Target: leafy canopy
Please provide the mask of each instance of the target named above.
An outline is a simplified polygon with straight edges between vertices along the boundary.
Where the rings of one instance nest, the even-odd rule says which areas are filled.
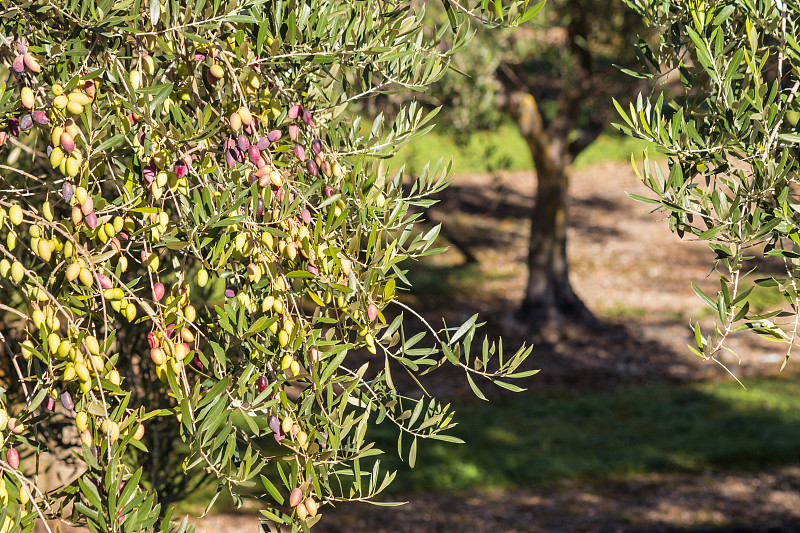
[[[654,195],[639,199],[669,213],[672,230],[706,242],[715,254],[714,265],[719,274],[720,291],[710,295],[693,285],[700,298],[717,313],[720,321],[712,333],[704,335],[698,325],[694,326],[696,345],[692,350],[700,357],[715,360],[730,333],[744,329],[787,344],[787,360],[798,332],[800,256],[800,202],[797,189],[800,104],[796,96],[800,85],[800,46],[796,39],[800,10],[798,3],[762,0],[682,1],[627,1],[650,25],[664,29],[659,42],[654,47],[642,42],[639,47],[644,72],[639,75],[656,80],[654,93],[641,97],[626,110],[617,104],[623,122],[617,126],[627,134],[653,142],[670,158],[666,171],[645,157],[642,178]],[[773,294],[777,304],[766,310],[751,307],[750,298],[756,285]]]
[[[449,18],[429,34],[424,5],[397,1],[283,0],[100,1],[8,2],[0,13],[0,286],[4,385],[0,391],[0,531],[31,531],[37,519],[59,519],[97,531],[188,531],[187,521],[173,525],[168,503],[210,478],[223,490],[259,499],[264,522],[306,530],[318,520],[325,504],[374,498],[394,479],[374,459],[382,453],[364,438],[369,424],[386,422],[399,428],[398,450],[413,465],[419,439],[458,440],[447,433],[455,424],[448,406],[402,385],[446,363],[462,368],[478,396],[477,377],[519,391],[508,379],[532,374],[517,370],[531,349],[508,356],[488,341],[473,350],[476,316],[461,326],[407,335],[405,317],[414,311],[398,300],[397,292],[409,287],[402,262],[434,253],[438,227],[421,234],[414,226],[448,180],[449,167],[440,162],[426,168],[412,184],[403,184],[402,171],[389,176],[380,161],[409,139],[426,132],[432,117],[411,101],[390,121],[381,116],[368,126],[346,113],[348,103],[390,91],[421,90],[442,76],[453,54],[469,43],[472,22],[510,26],[533,15],[526,2],[444,2]],[[73,469],[54,486],[43,483],[44,455],[52,453]],[[447,33],[453,46],[444,52],[438,44]]]

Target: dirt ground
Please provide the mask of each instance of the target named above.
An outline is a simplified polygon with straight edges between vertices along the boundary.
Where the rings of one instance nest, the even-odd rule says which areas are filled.
[[[571,187],[569,246],[572,278],[576,291],[603,322],[590,330],[578,329],[554,342],[537,341],[532,362],[543,371],[532,379],[528,386],[606,385],[706,379],[731,379],[719,365],[699,360],[688,351],[690,318],[703,317],[703,325],[713,325],[713,319],[691,289],[690,281],[715,294],[718,279],[710,272],[712,255],[702,243],[682,241],[669,231],[663,214],[649,214],[649,206],[629,200],[625,192],[646,193],[627,163],[606,163],[575,173]],[[657,475],[604,483],[565,482],[502,492],[409,496],[410,503],[397,509],[351,503],[326,512],[327,516],[313,529],[319,533],[444,532],[487,533],[492,532],[772,532],[800,531],[800,469],[787,467],[755,472],[707,472],[703,475]],[[433,291],[419,291],[416,303],[432,318],[445,315],[452,324],[480,311],[491,334],[502,332],[511,345],[525,340],[510,316],[523,294],[528,216],[533,201],[534,181],[529,173],[510,173],[499,176],[471,175],[458,177],[429,217],[444,224],[444,235],[453,235],[467,255],[455,248],[426,265]],[[739,377],[777,374],[786,347],[748,336],[739,336],[729,343],[742,359],[726,354],[722,360]],[[199,522],[197,532],[255,533],[259,531],[254,514],[209,516]],[[446,376],[437,383],[451,394],[468,393],[468,389]],[[465,265],[466,255],[475,256],[477,264]]]

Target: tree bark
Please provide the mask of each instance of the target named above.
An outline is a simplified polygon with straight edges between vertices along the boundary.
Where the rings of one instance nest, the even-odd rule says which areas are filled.
[[[567,203],[569,183],[569,167],[572,158],[569,152],[568,128],[555,123],[544,129],[542,117],[535,99],[530,93],[516,92],[509,97],[509,109],[530,149],[538,177],[536,200],[531,220],[531,231],[528,258],[529,274],[525,297],[520,308],[520,318],[534,329],[570,321],[593,321],[594,317],[574,291],[570,281],[567,254]]]

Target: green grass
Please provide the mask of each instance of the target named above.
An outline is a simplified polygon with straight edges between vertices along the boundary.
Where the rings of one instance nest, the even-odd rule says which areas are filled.
[[[494,131],[476,131],[469,134],[460,134],[438,126],[424,137],[418,138],[403,147],[389,163],[393,169],[405,164],[409,173],[417,174],[427,162],[442,158],[446,160],[453,159],[453,174],[472,173],[486,173],[502,170],[529,170],[533,168],[530,151],[515,125],[510,123],[501,123]],[[643,141],[622,136],[613,131],[602,135],[576,158],[574,166],[579,169],[605,161],[629,161],[632,152],[639,160],[644,149],[651,145]]]
[[[484,403],[470,403],[457,407],[456,419],[461,421],[454,434],[468,442],[464,446],[431,441],[419,442],[416,468],[412,470],[397,460],[389,460],[384,466],[400,469],[391,492],[442,491],[505,488],[566,479],[594,480],[629,477],[647,473],[700,472],[709,467],[724,469],[746,469],[800,463],[800,383],[789,380],[761,380],[748,382],[748,391],[733,383],[706,383],[683,386],[631,386],[605,391],[529,392]],[[385,423],[371,433],[383,450],[396,450],[396,439]],[[409,442],[405,440],[404,449],[407,455]]]
[[[651,473],[700,473],[709,468],[738,471],[772,466],[800,464],[800,382],[790,379],[746,380],[747,390],[732,382],[692,384],[688,385],[628,386],[599,390],[584,389],[535,391],[503,396],[486,403],[478,401],[454,402],[458,424],[453,434],[467,441],[462,445],[430,441],[419,442],[416,468],[410,469],[397,458],[396,432],[388,422],[370,429],[367,436],[389,454],[381,459],[383,468],[400,471],[387,492],[391,494],[508,489],[564,480],[599,481],[627,479]],[[209,483],[177,506],[182,513],[200,513],[213,494],[215,483]],[[234,500],[224,491],[214,508],[216,512],[234,509]],[[406,459],[410,442],[404,438],[403,448]],[[373,468],[367,461],[362,461],[362,471]]]

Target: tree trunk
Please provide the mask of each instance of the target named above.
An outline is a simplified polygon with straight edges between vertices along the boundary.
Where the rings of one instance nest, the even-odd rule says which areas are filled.
[[[557,325],[566,321],[591,322],[595,318],[575,293],[570,283],[566,244],[567,234],[567,201],[568,195],[570,155],[566,127],[563,132],[550,128],[545,129],[535,98],[530,94],[519,92],[510,96],[509,109],[530,149],[538,177],[537,193],[532,216],[528,260],[529,274],[525,296],[518,317],[535,330],[547,326]]]

